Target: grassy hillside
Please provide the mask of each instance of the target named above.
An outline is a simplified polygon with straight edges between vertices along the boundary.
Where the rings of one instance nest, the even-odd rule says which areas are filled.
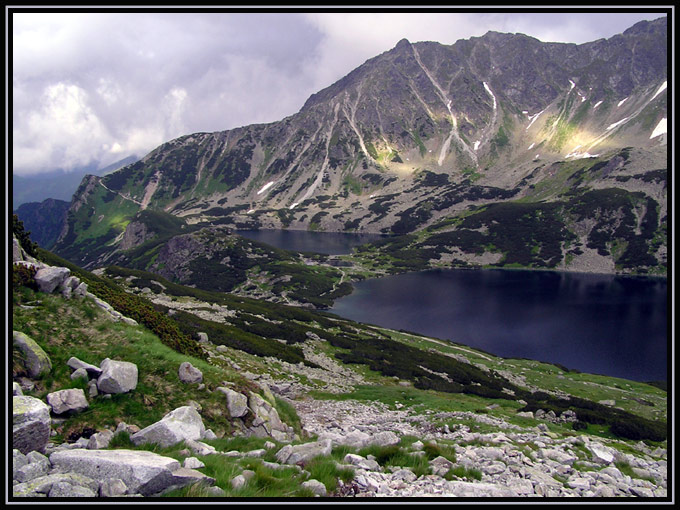
[[[658,250],[667,242],[667,216],[660,217],[660,203],[641,192],[632,192],[615,187],[594,190],[571,190],[556,200],[533,202],[525,199],[470,207],[465,213],[440,220],[418,233],[393,237],[380,242],[359,247],[355,254],[356,261],[370,268],[386,270],[392,273],[425,269],[432,267],[474,267],[570,269],[577,258],[589,249],[603,259],[610,259],[617,272],[666,276],[667,268],[665,253]]]
[[[205,425],[216,433],[219,439],[205,441],[221,451],[249,451],[265,447],[265,439],[241,437],[227,416],[223,394],[213,390],[225,384],[240,391],[262,391],[251,374],[269,381],[296,382],[308,388],[306,395],[318,400],[380,403],[391,409],[400,409],[430,422],[432,427],[465,427],[483,434],[503,432],[492,421],[480,422],[471,417],[482,416],[529,430],[544,422],[517,413],[529,410],[575,410],[580,420],[575,423],[548,423],[550,437],[591,436],[614,441],[608,444],[626,453],[640,440],[653,447],[666,445],[666,392],[648,384],[570,371],[562,367],[528,360],[504,359],[458,344],[346,321],[327,314],[178,285],[139,271],[111,268],[108,273],[118,280],[97,276],[71,265],[73,271],[128,315],[124,295],[151,314],[168,319],[191,345],[197,331],[207,331],[213,344],[194,354],[151,331],[157,324],[134,326],[114,322],[89,300],[67,300],[17,284],[13,290],[13,328],[34,338],[52,359],[53,371],[38,381],[29,394],[44,399],[48,392],[66,388],[85,388],[85,380],[72,380],[66,362],[72,355],[97,366],[106,357],[136,362],[140,376],[137,390],[127,394],[90,398],[90,408],[57,424],[54,442],[68,442],[123,421],[144,428],[175,408],[196,401]],[[228,497],[308,497],[312,494],[301,485],[308,477],[295,468],[273,469],[264,463],[276,461],[275,452],[283,445],[279,442],[261,458],[205,456],[203,472],[215,478]],[[431,473],[428,461],[440,455],[455,461],[455,446],[444,440],[424,448],[425,457],[409,456],[410,445],[420,438],[404,436],[398,446],[357,449],[336,446],[329,457],[320,457],[306,464],[304,469],[333,492],[355,476],[351,469],[339,465],[347,452],[374,456],[382,466],[407,466],[418,475]],[[293,402],[276,396],[274,401],[282,419],[296,430],[300,443],[315,439],[304,434]],[[205,389],[179,382],[178,366],[186,360],[202,371]],[[255,472],[254,482],[235,490],[229,481],[246,468]],[[182,460],[185,456],[183,444],[168,448],[149,446],[140,447]],[[448,479],[479,480],[480,473],[458,465]],[[197,497],[205,494],[197,486],[168,494],[172,496]],[[110,448],[135,448],[124,435],[115,439]],[[156,290],[142,295],[132,282],[141,279]],[[17,352],[13,352],[13,377],[22,376]],[[324,376],[331,359],[345,368]],[[42,257],[53,263],[66,262],[40,250]],[[615,400],[616,407],[596,403],[603,400]],[[213,320],[212,314],[222,314],[222,321]]]
[[[593,396],[590,376],[569,372],[569,398],[565,399],[554,393],[553,388],[562,386],[554,379],[541,374],[553,371],[561,375],[564,369],[535,362],[536,374],[530,381],[523,361],[520,378],[509,361],[465,348],[467,358],[461,359],[445,355],[450,344],[421,338],[384,330],[297,308],[235,297],[228,294],[203,291],[171,283],[152,274],[118,268],[109,268],[109,274],[116,276],[125,287],[137,285],[135,277],[156,289],[145,295],[155,300],[154,305],[140,294],[128,292],[108,278],[98,277],[74,268],[75,272],[94,283],[93,288],[109,298],[122,313],[133,317],[143,308],[142,320],[148,314],[153,320],[146,319],[148,324],[163,335],[170,331],[172,341],[162,340],[169,346],[188,354],[201,355],[201,350],[195,342],[199,331],[207,332],[213,342],[261,358],[272,357],[282,361],[316,367],[302,352],[310,335],[323,341],[324,353],[349,366],[362,365],[381,377],[410,381],[416,389],[448,393],[469,395],[511,403],[518,411],[553,410],[558,414],[568,409],[575,411],[585,426],[591,426],[600,433],[632,439],[664,440],[666,436],[665,415],[658,415],[661,408],[654,406],[653,413],[643,404],[636,404],[634,398],[627,398],[627,408],[614,409],[591,400]],[[614,378],[605,378],[597,384],[617,394],[619,389],[632,384],[654,394],[661,391],[651,386],[628,382],[622,383]],[[228,316],[218,321],[207,318],[204,312],[214,308],[229,311]],[[491,362],[470,360],[469,355],[478,356]],[[170,316],[168,308],[176,308]]]

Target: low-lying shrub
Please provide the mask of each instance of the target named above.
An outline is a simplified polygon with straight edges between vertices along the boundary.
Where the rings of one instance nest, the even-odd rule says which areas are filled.
[[[37,272],[36,268],[32,266],[28,266],[21,264],[13,264],[13,288],[16,289],[23,286],[37,291],[37,285],[35,281],[35,276]]]

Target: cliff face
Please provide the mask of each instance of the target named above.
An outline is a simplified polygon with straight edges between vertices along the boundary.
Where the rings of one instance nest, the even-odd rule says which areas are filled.
[[[402,233],[423,229],[438,219],[456,215],[471,205],[520,198],[530,201],[556,200],[565,192],[612,185],[590,169],[597,165],[605,166],[622,148],[633,148],[623,166],[607,176],[629,178],[667,167],[666,122],[667,29],[665,17],[655,21],[639,23],[622,34],[582,45],[547,43],[519,34],[491,33],[447,46],[432,42],[413,43],[402,39],[393,49],[371,59],[328,88],[311,96],[299,113],[278,122],[213,133],[195,133],[165,143],[138,162],[102,178],[90,198],[76,195],[71,211],[71,237],[64,235],[56,251],[79,253],[80,261],[92,263],[96,256],[72,248],[87,238],[100,237],[108,243],[123,231],[127,218],[144,209],[163,210],[193,223],[216,222],[235,226]],[[555,171],[554,165],[571,168],[570,175],[580,171],[590,176],[573,187],[564,185],[566,176]],[[76,205],[86,199],[91,207],[89,216],[78,212]],[[637,192],[633,182],[617,181],[616,188]],[[415,210],[431,210],[436,203],[433,214],[413,214]],[[466,196],[464,200],[441,199],[448,195]]]

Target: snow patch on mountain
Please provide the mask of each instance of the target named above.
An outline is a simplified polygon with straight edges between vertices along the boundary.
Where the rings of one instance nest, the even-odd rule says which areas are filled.
[[[659,94],[665,90],[666,90],[667,86],[667,81],[664,81],[652,98],[652,100],[656,98]]]
[[[655,128],[650,136],[650,140],[651,139],[656,137],[667,133],[667,118],[665,117],[661,119]]]
[[[270,181],[270,182],[264,185],[257,193],[257,195],[259,195],[263,193],[276,183],[274,182],[276,181]]]

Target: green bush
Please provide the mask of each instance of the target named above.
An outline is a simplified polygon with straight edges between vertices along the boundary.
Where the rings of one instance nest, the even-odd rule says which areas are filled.
[[[626,439],[639,440],[664,441],[667,437],[667,431],[665,425],[646,420],[640,419],[638,420],[617,420],[610,425],[610,430],[613,434]]]
[[[572,423],[572,429],[576,431],[583,430],[587,429],[588,425],[586,424],[588,423],[578,420]]]
[[[16,289],[23,286],[28,287],[34,290],[37,290],[37,285],[34,278],[37,271],[36,267],[20,264],[13,264],[13,288]]]
[[[22,222],[15,213],[13,215],[12,232],[19,242],[21,246],[28,255],[35,258],[37,255],[38,245],[30,239],[30,232],[26,231]]]

